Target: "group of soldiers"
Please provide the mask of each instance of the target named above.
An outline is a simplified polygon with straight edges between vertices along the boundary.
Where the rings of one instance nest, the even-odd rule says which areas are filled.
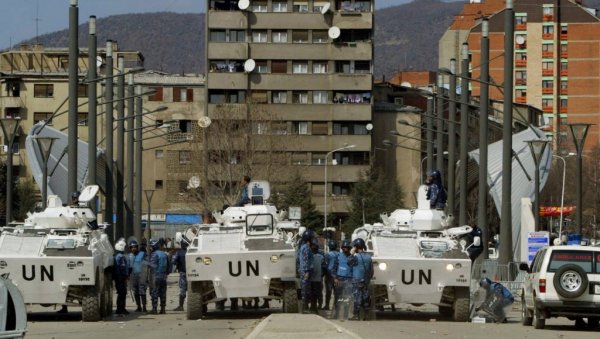
[[[126,300],[129,289],[137,306],[135,311],[153,314],[165,314],[167,279],[168,274],[175,268],[180,273],[179,282],[180,293],[179,298],[179,306],[173,311],[183,311],[183,305],[185,300],[187,285],[185,271],[185,254],[187,246],[185,241],[181,241],[181,248],[175,252],[171,258],[162,249],[163,242],[159,239],[151,239],[147,244],[144,239],[140,245],[136,240],[130,240],[128,245],[124,239],[120,239],[115,245],[115,250],[113,274],[117,296],[116,307],[116,314],[121,316],[129,314],[126,308]],[[150,291],[152,309],[148,312],[146,307],[147,301],[147,287]],[[130,250],[126,254],[126,247]],[[160,301],[160,310],[158,308]]]
[[[339,318],[343,314],[343,318],[348,318],[350,301],[351,299],[353,304],[353,316],[348,320],[360,320],[364,318],[371,306],[371,302],[369,294],[369,284],[373,274],[373,266],[371,256],[365,252],[366,246],[364,239],[358,238],[353,241],[344,240],[339,251],[336,240],[330,239],[328,243],[329,252],[325,255],[320,251],[319,239],[313,230],[308,229],[302,234],[298,257],[298,272],[301,282],[302,309],[304,313],[317,313],[318,309],[329,310],[330,299],[333,291],[334,301],[332,318]],[[325,305],[321,308],[323,295],[322,289],[325,280]],[[363,317],[360,316],[363,310]]]

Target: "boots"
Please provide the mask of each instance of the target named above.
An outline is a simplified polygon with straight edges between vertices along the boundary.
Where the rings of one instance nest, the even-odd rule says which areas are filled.
[[[160,309],[160,314],[166,314],[165,307],[166,306],[161,306]]]
[[[185,298],[181,296],[179,296],[179,306],[176,308],[172,310],[175,311],[184,311],[183,305],[184,303]]]
[[[158,314],[157,309],[153,307],[151,311],[150,310],[149,314]]]
[[[141,295],[141,300],[142,312],[147,313],[146,302],[147,304],[146,295]]]
[[[136,294],[137,295],[134,295],[135,302],[137,306],[135,312],[140,312],[142,311],[141,304],[141,296]]]
[[[305,314],[309,314],[310,312],[309,304],[308,301],[303,301],[302,309],[302,313]]]

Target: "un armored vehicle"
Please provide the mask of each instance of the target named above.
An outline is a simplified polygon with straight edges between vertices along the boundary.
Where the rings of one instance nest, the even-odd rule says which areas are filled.
[[[112,312],[111,276],[113,261],[113,249],[106,234],[97,224],[95,214],[86,204],[97,194],[98,186],[87,186],[79,197],[79,203],[64,207],[60,197],[52,195],[48,197],[48,205],[45,210],[31,214],[22,225],[3,227],[0,231],[0,275],[12,281],[22,293],[26,304],[82,306],[82,321],[98,321]]]
[[[468,226],[448,228],[449,218],[443,211],[429,209],[429,202],[426,198],[426,186],[420,186],[418,194],[418,209],[399,209],[389,215],[382,215],[382,222],[357,228],[353,233],[352,238],[361,238],[365,240],[374,264],[374,277],[372,281],[372,299],[378,308],[399,303],[414,304],[412,305],[433,304],[438,305],[440,313],[445,316],[451,316],[454,321],[465,321],[469,320],[470,303],[471,262],[466,251],[466,243],[460,240],[461,236],[470,232],[472,228]]]
[[[223,301],[229,298],[241,298],[260,297],[282,300],[282,312],[298,312],[298,298],[295,277],[295,246],[299,225],[298,221],[285,220],[285,212],[278,212],[275,206],[264,203],[269,197],[269,183],[255,180],[249,184],[249,196],[252,202],[242,207],[230,207],[221,212],[212,213],[218,223],[199,225],[187,230],[182,236],[190,241],[186,256],[186,268],[188,285],[187,312],[187,319],[197,319],[205,315],[207,303]]]

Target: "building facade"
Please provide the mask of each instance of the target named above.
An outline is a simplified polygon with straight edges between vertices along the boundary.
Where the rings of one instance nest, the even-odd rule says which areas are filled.
[[[207,9],[207,108],[208,116],[213,120],[233,119],[232,108],[247,118],[250,111],[258,110],[266,114],[271,122],[277,121],[276,127],[268,133],[278,135],[277,148],[285,152],[280,163],[292,166],[290,171],[299,170],[310,185],[313,199],[318,209],[323,210],[325,189],[324,165],[329,165],[327,180],[327,213],[346,213],[349,206],[348,196],[360,173],[369,167],[371,149],[371,138],[366,127],[371,120],[372,104],[372,93],[374,1],[362,0],[337,1],[253,0],[248,8],[241,9],[236,0],[210,0]],[[266,179],[260,171],[253,171],[252,176],[257,179]],[[260,134],[260,129],[254,126],[251,133]],[[276,182],[285,178],[270,179]],[[345,147],[349,149],[330,152]],[[245,152],[240,152],[239,157],[244,157]],[[208,180],[219,180],[216,176]]]

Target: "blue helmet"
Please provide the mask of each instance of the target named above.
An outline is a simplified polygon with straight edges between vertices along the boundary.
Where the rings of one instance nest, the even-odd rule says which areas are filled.
[[[328,242],[328,246],[330,251],[334,251],[338,249],[338,244],[336,240],[334,239],[330,239]]]
[[[432,170],[428,175],[435,179],[441,179],[441,173],[440,171],[436,169],[437,170]]]
[[[350,240],[347,239],[342,242],[341,248],[351,248],[352,246],[352,244]]]
[[[131,240],[129,243],[129,248],[135,247],[139,247],[138,242],[135,240]]]
[[[355,247],[365,250],[366,250],[366,246],[365,242],[362,238],[358,238],[354,240],[352,245]]]
[[[158,239],[150,239],[149,243],[150,247],[154,250],[158,250],[160,247],[160,240]]]
[[[302,235],[302,242],[304,243],[308,241],[312,241],[312,240],[316,235],[316,233],[311,229],[306,229]]]

